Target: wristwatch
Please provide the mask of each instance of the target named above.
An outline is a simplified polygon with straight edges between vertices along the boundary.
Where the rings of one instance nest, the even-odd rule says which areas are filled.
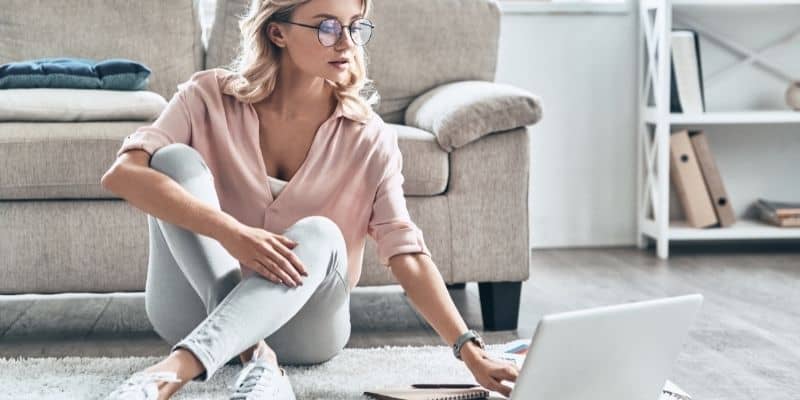
[[[474,330],[468,330],[468,331],[459,336],[456,341],[453,345],[453,351],[454,355],[457,359],[462,360],[460,353],[462,347],[467,341],[471,341],[476,344],[482,349],[485,349],[485,344],[481,336]]]

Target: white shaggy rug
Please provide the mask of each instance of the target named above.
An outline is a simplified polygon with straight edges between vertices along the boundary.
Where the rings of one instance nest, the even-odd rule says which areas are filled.
[[[451,349],[446,346],[433,346],[409,347],[385,346],[380,348],[362,349],[345,349],[331,360],[314,366],[283,366],[288,373],[298,400],[309,399],[368,399],[362,393],[366,390],[395,386],[405,386],[415,383],[475,383],[474,378],[464,364],[453,357]],[[98,358],[80,357],[51,358],[0,359],[0,399],[101,399],[134,372],[141,370],[159,361],[161,357]],[[226,399],[241,365],[227,365],[218,370],[209,382],[189,382],[172,399]],[[499,350],[503,345],[487,345],[489,350]],[[493,392],[492,398],[504,398]]]

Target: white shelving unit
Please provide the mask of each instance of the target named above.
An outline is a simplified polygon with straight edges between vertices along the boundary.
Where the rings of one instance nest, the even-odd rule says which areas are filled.
[[[673,25],[673,9],[679,7],[706,6],[751,7],[800,5],[800,0],[640,0],[639,59],[646,68],[639,68],[639,131],[637,135],[637,244],[641,249],[646,246],[646,236],[656,240],[656,253],[659,258],[668,259],[670,241],[772,239],[800,239],[800,228],[776,227],[760,221],[737,217],[737,222],[731,227],[699,229],[690,227],[679,221],[670,221],[669,212],[670,189],[669,140],[673,128],[700,128],[711,125],[766,124],[800,124],[800,112],[778,110],[773,111],[708,112],[700,114],[670,113],[670,35]],[[726,39],[696,21],[688,21],[699,34],[709,37],[747,58],[745,62],[760,64],[779,76],[786,77],[781,70],[759,56],[761,51],[755,52]],[[653,216],[648,215],[651,207]]]

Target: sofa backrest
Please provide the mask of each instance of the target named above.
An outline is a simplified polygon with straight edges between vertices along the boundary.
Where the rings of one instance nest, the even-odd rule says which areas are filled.
[[[368,76],[374,81],[382,100],[375,110],[388,122],[402,123],[405,110],[411,101],[424,92],[444,83],[463,80],[483,80],[492,81],[495,77],[500,24],[500,10],[495,0],[375,0],[371,18],[377,28],[367,46]],[[237,17],[245,13],[251,0],[217,0],[216,15],[210,33],[205,68],[227,67],[234,58],[239,47],[240,34]]]
[[[152,70],[148,90],[159,93],[168,100],[177,89],[178,84],[188,79],[194,71],[202,69],[204,53],[196,0],[60,0],[54,1],[4,0],[0,14],[0,64],[37,58],[54,57],[77,57],[101,60],[112,58],[125,58],[142,63]]]

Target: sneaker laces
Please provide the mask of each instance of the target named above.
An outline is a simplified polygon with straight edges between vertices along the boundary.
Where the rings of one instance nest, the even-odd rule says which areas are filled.
[[[261,396],[269,395],[273,396],[277,394],[278,390],[278,386],[273,384],[275,375],[279,373],[285,375],[283,368],[277,368],[268,360],[260,358],[261,348],[259,347],[254,352],[252,358],[244,367],[237,378],[233,386],[229,386],[230,390],[235,388],[235,392],[231,395],[230,399],[252,399],[265,398]]]
[[[120,399],[149,399],[153,394],[148,389],[148,385],[160,381],[179,383],[183,381],[177,377],[176,372],[166,371],[148,372],[140,371],[135,373],[109,394],[109,398]],[[157,392],[154,394],[157,396]]]

